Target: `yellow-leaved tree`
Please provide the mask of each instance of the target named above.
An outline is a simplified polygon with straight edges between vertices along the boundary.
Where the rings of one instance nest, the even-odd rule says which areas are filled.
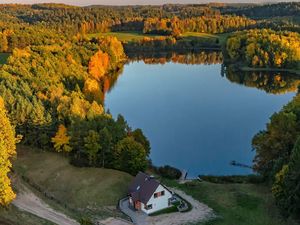
[[[60,151],[66,152],[70,152],[72,149],[70,145],[70,138],[67,134],[67,128],[63,125],[59,125],[58,130],[55,136],[55,137],[52,138],[52,142],[54,145],[54,147],[57,152],[62,152]]]
[[[0,205],[7,206],[16,196],[11,187],[11,182],[8,176],[9,171],[10,172],[12,165],[10,159],[16,155],[16,146],[17,140],[15,136],[15,132],[14,128],[10,123],[9,119],[8,119],[4,105],[3,99],[0,96]]]

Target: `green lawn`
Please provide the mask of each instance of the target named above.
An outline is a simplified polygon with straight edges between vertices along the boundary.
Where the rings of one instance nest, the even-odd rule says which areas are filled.
[[[95,216],[104,217],[112,215],[115,213],[114,209],[118,202],[118,200],[126,195],[127,188],[132,178],[129,174],[114,170],[98,168],[78,168],[69,164],[68,159],[61,154],[49,152],[42,152],[38,150],[33,150],[26,147],[22,147],[18,146],[18,155],[17,159],[14,163],[14,169],[19,176],[22,175],[38,186],[42,191],[52,196],[70,208],[83,212],[88,209],[90,215]]]
[[[121,42],[138,41],[141,40],[145,37],[150,37],[154,38],[163,37],[159,35],[153,35],[145,34],[138,32],[108,32],[106,33],[96,33],[87,35],[91,38],[94,37],[112,36],[113,36],[117,37]]]
[[[7,58],[8,58],[10,54],[8,53],[0,53],[0,65],[3,64],[5,64],[7,60]]]
[[[143,39],[145,37],[152,37],[157,38],[162,37],[164,36],[158,35],[144,34],[140,32],[131,32],[127,31],[129,32],[117,32],[97,33],[87,35],[91,38],[94,37],[110,36],[114,36],[118,38],[121,42],[138,41]],[[203,42],[212,40],[219,39],[220,43],[220,44],[224,44],[226,39],[229,34],[211,34],[205,33],[191,32],[187,32],[181,35],[181,37],[186,41],[199,40]]]
[[[199,39],[203,39],[203,41],[211,39],[216,39],[218,38],[220,42],[220,44],[225,44],[226,38],[227,38],[229,34],[226,33],[222,34],[210,34],[206,33],[192,32],[188,32],[184,33],[180,36],[187,40]]]
[[[272,197],[268,188],[262,185],[250,184],[216,184],[212,183],[195,181],[190,184],[180,185],[173,181],[163,181],[168,185],[178,187],[195,198],[213,208],[219,218],[205,223],[199,223],[196,225],[296,225],[296,223],[292,221],[284,221],[276,208]]]

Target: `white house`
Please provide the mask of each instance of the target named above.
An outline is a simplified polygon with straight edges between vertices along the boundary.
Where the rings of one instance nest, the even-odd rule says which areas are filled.
[[[161,184],[153,177],[141,172],[139,172],[134,179],[129,187],[128,194],[129,192],[129,202],[130,206],[137,210],[141,210],[147,214],[150,214],[163,209],[170,207],[171,205],[170,201],[172,197],[172,193],[165,186]]]

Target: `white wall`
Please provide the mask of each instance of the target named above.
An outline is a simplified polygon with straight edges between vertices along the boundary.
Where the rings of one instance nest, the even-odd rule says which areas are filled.
[[[161,185],[158,186],[158,187],[151,197],[147,204],[148,205],[152,204],[152,209],[146,210],[143,204],[142,205],[142,209],[145,213],[150,214],[152,213],[163,209],[169,207],[168,203],[170,198],[172,197],[172,194],[166,189]],[[165,192],[164,196],[160,196],[156,198],[154,198],[154,193],[161,192],[161,191],[165,191]]]

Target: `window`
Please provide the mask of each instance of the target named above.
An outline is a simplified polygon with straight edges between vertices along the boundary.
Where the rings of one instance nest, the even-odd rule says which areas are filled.
[[[152,209],[152,204],[150,204],[146,206],[145,209],[148,210]]]
[[[164,196],[165,195],[165,191],[161,191],[161,192],[154,193],[154,198],[161,197],[159,196]]]

